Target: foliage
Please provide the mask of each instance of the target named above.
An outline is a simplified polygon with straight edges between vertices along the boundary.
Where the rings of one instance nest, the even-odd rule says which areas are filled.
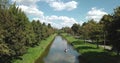
[[[73,35],[80,35],[80,25],[75,23],[74,25],[73,23],[73,26],[71,28],[73,32]]]
[[[63,34],[65,32],[69,34],[73,34],[73,32],[71,28],[69,27],[64,27],[62,28]],[[60,29],[59,31],[61,31]]]
[[[115,9],[113,14],[111,15],[107,15],[103,16],[103,17],[100,22],[100,24],[101,22],[104,27],[104,31],[106,31],[106,39],[113,47],[113,49],[117,50],[117,55],[119,55],[120,49],[120,41],[119,43],[120,39],[120,30],[119,32],[120,28],[120,7],[119,7]]]
[[[83,23],[81,27],[80,25],[75,23],[76,24],[73,24],[71,28],[63,28],[62,31],[63,29],[65,33],[66,32],[72,35],[76,36],[80,36],[80,39],[84,39],[84,43],[86,40],[91,40],[91,41],[96,43],[98,48],[99,43],[98,45],[98,42],[105,45],[107,44],[108,45],[112,45],[113,50],[117,51],[117,55],[119,55],[120,51],[120,7],[116,7],[118,8],[114,9],[114,13],[110,14],[104,15],[99,22],[97,22],[92,19],[93,20],[88,20],[88,21]],[[73,33],[70,33],[71,32]]]
[[[0,0],[0,62],[5,63],[11,63],[11,59],[12,60],[16,58],[20,58],[18,57],[21,56],[26,53],[28,48],[31,47],[33,47],[39,44],[40,43],[42,42],[40,41],[48,37],[52,34],[54,33],[54,29],[52,28],[50,24],[46,25],[44,24],[46,23],[42,24],[41,24],[39,20],[38,21],[32,20],[34,21],[30,22],[25,13],[20,9],[19,8],[18,6],[17,8],[15,3],[11,5],[10,5],[8,0]]]

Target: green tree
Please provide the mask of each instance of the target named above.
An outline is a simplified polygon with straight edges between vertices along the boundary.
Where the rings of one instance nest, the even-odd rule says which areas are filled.
[[[99,45],[98,43],[101,41],[103,41],[103,32],[102,25],[98,24],[100,23],[95,23],[95,25],[94,23],[91,31],[90,34],[90,39],[95,41],[95,42],[97,46],[97,48],[99,48],[98,44]]]
[[[73,26],[71,28],[73,32],[73,35],[81,35],[79,34],[80,26],[80,25],[75,23],[74,25],[73,23]]]
[[[117,50],[117,55],[119,55],[120,49],[120,42],[119,44],[120,38],[120,31],[119,33],[120,27],[120,7],[119,7],[115,9],[113,14],[111,15],[104,15],[100,22],[101,23],[103,24],[103,28],[104,32],[106,36],[104,37],[106,37],[106,41],[110,43],[113,47],[113,49]],[[107,33],[105,33],[105,32],[106,32]]]
[[[88,22],[83,23],[81,30],[82,28],[82,36],[85,40],[88,39],[92,39],[90,38],[91,34],[89,33],[91,33],[93,29],[95,24],[97,23],[92,19],[93,20],[89,20]]]
[[[112,35],[111,39],[110,39],[113,45],[113,46],[117,51],[117,55],[119,55],[120,51],[120,7],[117,7],[114,11],[113,17],[113,21],[111,25],[112,26],[112,30],[110,31],[110,35]]]
[[[45,23],[41,24],[39,20],[38,21],[34,21],[30,22],[25,13],[20,9],[19,8],[18,6],[17,8],[15,3],[11,5],[10,6],[8,0],[0,0],[0,62],[5,63],[11,63],[11,59],[12,60],[19,57],[20,56],[26,53],[28,47],[32,47],[39,44],[41,40],[46,38],[53,33],[54,33],[54,29],[51,26],[51,24],[45,25]],[[48,32],[49,31],[51,32]]]

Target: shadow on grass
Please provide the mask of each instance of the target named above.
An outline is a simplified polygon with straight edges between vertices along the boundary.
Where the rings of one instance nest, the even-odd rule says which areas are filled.
[[[80,63],[120,63],[120,56],[114,56],[107,52],[98,52],[91,51],[83,53],[81,56],[79,56]]]
[[[115,54],[111,53],[113,52],[108,50],[102,51],[101,49],[97,48],[93,45],[86,44],[88,45],[84,44],[84,42],[80,42],[79,40],[77,41],[72,42],[73,45],[78,45],[78,47],[76,47],[77,52],[78,51],[82,51],[81,55],[77,58],[79,58],[79,62],[82,63],[120,63],[120,56],[115,56]],[[80,45],[80,46],[79,47],[79,45]]]
[[[73,45],[85,44],[83,43],[85,42],[78,40],[77,41],[73,41],[72,44]]]
[[[86,50],[89,49],[98,49],[95,47],[93,47],[86,45],[85,44],[83,41],[77,40],[78,41],[74,41],[70,44],[75,45],[82,45],[77,47],[76,48],[77,52],[78,51],[82,49]]]
[[[82,49],[96,49],[98,48],[87,46],[83,46],[75,48],[78,50],[78,51]]]

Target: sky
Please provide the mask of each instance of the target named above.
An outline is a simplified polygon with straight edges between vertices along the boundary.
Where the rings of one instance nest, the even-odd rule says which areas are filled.
[[[45,22],[47,24],[49,23],[54,27],[59,29],[63,27],[70,27],[75,23],[81,24],[82,26],[82,23],[86,22],[91,19],[93,19],[98,22],[99,22],[99,21],[102,17],[103,15],[107,14],[111,14],[115,11],[113,10],[118,7],[119,5],[120,7],[120,1],[118,0],[11,0],[12,2],[16,2],[17,7],[21,8],[23,12],[24,11],[28,17],[30,21],[35,20],[40,20],[41,23]]]

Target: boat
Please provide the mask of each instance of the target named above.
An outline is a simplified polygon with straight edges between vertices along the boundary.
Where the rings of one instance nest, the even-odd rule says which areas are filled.
[[[67,52],[69,50],[65,49],[64,52]]]

